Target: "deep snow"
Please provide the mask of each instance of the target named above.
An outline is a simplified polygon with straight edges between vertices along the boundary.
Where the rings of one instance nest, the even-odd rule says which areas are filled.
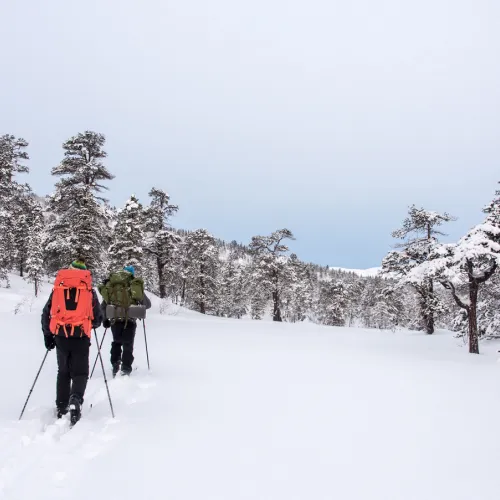
[[[495,500],[499,499],[500,441],[496,430],[500,417],[500,373],[495,344],[482,344],[482,356],[469,355],[461,342],[445,331],[433,336],[412,332],[390,332],[211,318],[170,306],[160,315],[160,301],[156,299],[147,323],[152,372],[147,372],[142,329],[136,338],[136,370],[130,378],[109,381],[117,418],[112,421],[100,368],[89,383],[82,420],[69,433],[67,421],[55,422],[51,415],[55,386],[55,352],[50,353],[22,422],[16,421],[44,353],[39,314],[50,288],[47,284],[40,300],[30,300],[31,287],[14,276],[11,290],[0,289],[0,319],[3,326],[2,342],[0,428],[0,498],[11,500],[113,500],[163,499],[182,500],[366,500]],[[105,363],[109,374],[109,337],[105,342]]]

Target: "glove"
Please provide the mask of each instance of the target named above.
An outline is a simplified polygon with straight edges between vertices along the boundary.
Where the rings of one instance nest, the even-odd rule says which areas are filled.
[[[110,328],[111,324],[110,320],[109,319],[105,319],[102,324],[105,329],[106,327],[106,329]]]
[[[44,335],[44,340],[46,349],[50,351],[56,347],[55,336],[53,335]]]

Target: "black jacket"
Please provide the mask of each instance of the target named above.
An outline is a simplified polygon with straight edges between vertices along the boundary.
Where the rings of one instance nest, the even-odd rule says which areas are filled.
[[[139,305],[144,305],[146,309],[150,309],[152,305],[150,300],[144,292],[143,299]],[[107,318],[106,311],[107,303],[103,300],[101,304],[101,311],[103,319],[104,320],[108,319]],[[135,322],[136,320],[132,318],[129,318],[128,321],[132,321]]]
[[[51,318],[50,313],[52,302],[52,292],[46,304],[43,309],[41,320],[43,335],[52,335],[52,332],[50,330],[50,320]],[[99,304],[99,300],[96,293],[94,289],[92,291],[92,302],[94,319],[92,323],[93,328],[97,328],[101,326],[103,318]],[[80,338],[81,334],[76,327],[74,335]]]

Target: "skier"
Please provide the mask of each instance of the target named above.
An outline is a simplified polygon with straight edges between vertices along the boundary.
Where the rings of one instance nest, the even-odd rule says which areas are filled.
[[[60,418],[69,411],[72,425],[76,423],[80,418],[89,371],[89,351],[92,328],[98,328],[102,321],[102,316],[97,295],[92,286],[92,279],[91,274],[87,269],[83,259],[79,258],[71,263],[68,269],[63,269],[58,272],[54,284],[54,288],[42,312],[42,329],[44,336],[46,349],[51,350],[57,347],[57,355],[58,369],[56,389],[56,399],[57,417]]]
[[[142,280],[135,277],[135,268],[130,265],[124,267],[122,271],[115,272],[98,288],[103,298],[101,307],[104,320],[102,325],[106,328],[111,328],[113,339],[110,351],[113,376],[116,376],[121,367],[121,374],[127,376],[132,372],[134,340],[137,327],[137,318],[134,312],[140,311],[139,318],[145,318],[145,310],[151,308],[151,302],[144,292],[144,285]],[[111,305],[112,316],[109,307]]]

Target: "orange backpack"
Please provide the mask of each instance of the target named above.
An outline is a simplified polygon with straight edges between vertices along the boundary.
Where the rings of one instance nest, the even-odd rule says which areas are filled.
[[[63,269],[58,272],[54,284],[53,292],[52,296],[50,330],[55,336],[63,332],[67,337],[74,335],[76,326],[80,329],[80,336],[86,335],[91,338],[92,320],[94,319],[93,310],[92,278],[90,271],[85,270]]]

